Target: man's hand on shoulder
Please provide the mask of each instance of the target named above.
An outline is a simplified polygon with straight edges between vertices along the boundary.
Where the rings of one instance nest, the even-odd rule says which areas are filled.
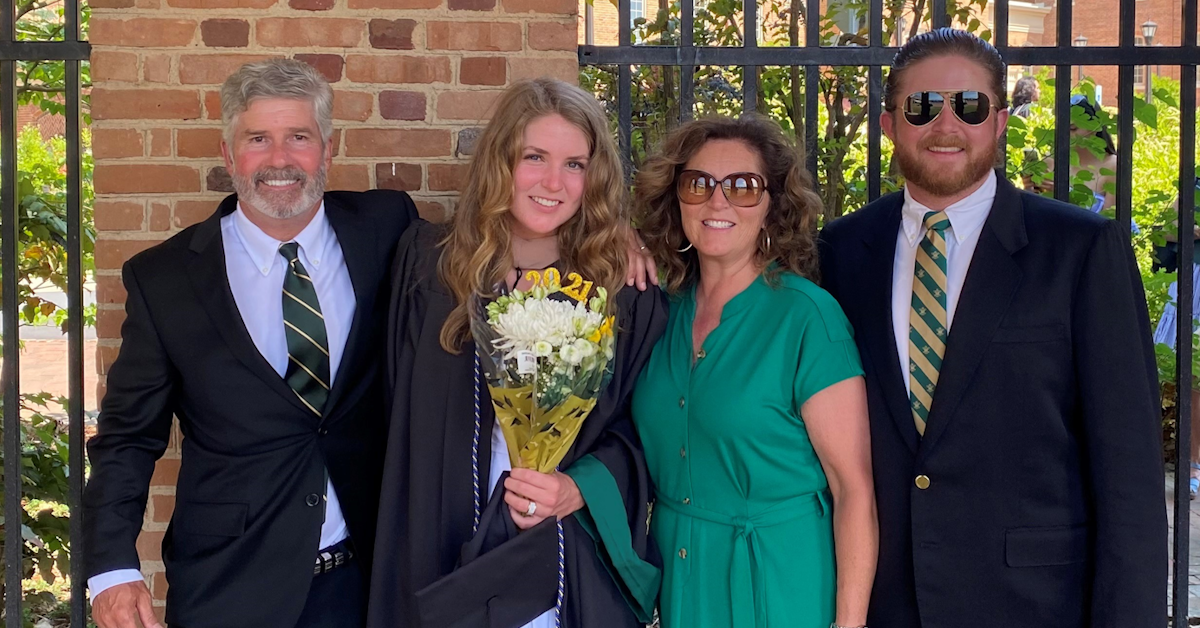
[[[92,600],[92,616],[99,628],[164,628],[154,615],[151,593],[144,581],[137,581],[120,584],[104,590]]]

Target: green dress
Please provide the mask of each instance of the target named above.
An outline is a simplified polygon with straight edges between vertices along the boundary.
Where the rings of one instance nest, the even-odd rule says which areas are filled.
[[[633,414],[657,492],[650,527],[663,555],[664,577],[659,605],[663,628],[827,628],[835,616],[836,583],[831,510],[827,480],[798,411],[807,399],[830,385],[863,374],[849,322],[833,297],[807,279],[785,272],[774,289],[761,277],[725,305],[719,325],[708,335],[693,366],[692,329],[695,312],[694,287],[672,299],[668,326],[642,372],[633,399]]]

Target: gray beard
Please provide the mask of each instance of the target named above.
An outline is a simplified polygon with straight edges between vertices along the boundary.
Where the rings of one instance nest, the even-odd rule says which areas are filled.
[[[278,219],[289,219],[300,215],[313,208],[323,197],[327,181],[327,168],[323,162],[312,178],[297,168],[264,168],[247,177],[230,172],[232,183],[240,201],[244,202],[265,215]],[[279,193],[269,192],[260,194],[256,184],[260,181],[269,180],[276,178],[299,178],[302,185],[300,191],[289,193]]]

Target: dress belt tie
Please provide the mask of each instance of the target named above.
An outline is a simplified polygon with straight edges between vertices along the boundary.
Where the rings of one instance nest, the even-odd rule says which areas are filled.
[[[781,501],[764,510],[749,516],[741,515],[730,515],[701,508],[681,500],[659,495],[656,504],[680,515],[734,528],[733,554],[730,567],[730,584],[733,620],[732,628],[766,628],[766,611],[761,594],[761,587],[764,582],[757,540],[757,530],[787,522],[813,514],[823,516],[831,512],[829,495],[825,490],[798,496]],[[675,609],[675,616],[680,617],[681,609]]]

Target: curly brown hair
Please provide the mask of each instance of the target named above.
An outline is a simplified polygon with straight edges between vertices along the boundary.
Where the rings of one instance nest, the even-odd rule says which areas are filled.
[[[609,131],[603,108],[590,93],[557,79],[539,78],[515,82],[500,96],[491,119],[477,141],[466,182],[448,232],[442,243],[438,274],[457,302],[441,330],[440,343],[447,352],[456,353],[470,336],[467,302],[472,294],[490,295],[512,265],[510,211],[513,195],[513,170],[521,155],[525,127],[535,119],[558,114],[585,133],[590,149],[581,207],[557,232],[560,262],[615,295],[624,284],[626,269],[627,190],[617,146]]]
[[[805,168],[802,149],[784,133],[777,123],[761,115],[747,114],[739,118],[717,117],[694,120],[683,125],[667,136],[659,152],[646,160],[635,178],[634,203],[640,234],[663,274],[663,285],[668,292],[674,293],[691,286],[699,277],[699,263],[696,251],[678,252],[689,244],[683,228],[676,188],[678,177],[692,157],[708,142],[716,140],[740,140],[757,154],[763,166],[769,200],[764,226],[767,238],[760,238],[755,258],[769,284],[777,287],[780,271],[789,271],[816,282],[818,278],[818,257],[816,241],[817,216],[821,211],[821,200],[814,190],[810,175]]]

